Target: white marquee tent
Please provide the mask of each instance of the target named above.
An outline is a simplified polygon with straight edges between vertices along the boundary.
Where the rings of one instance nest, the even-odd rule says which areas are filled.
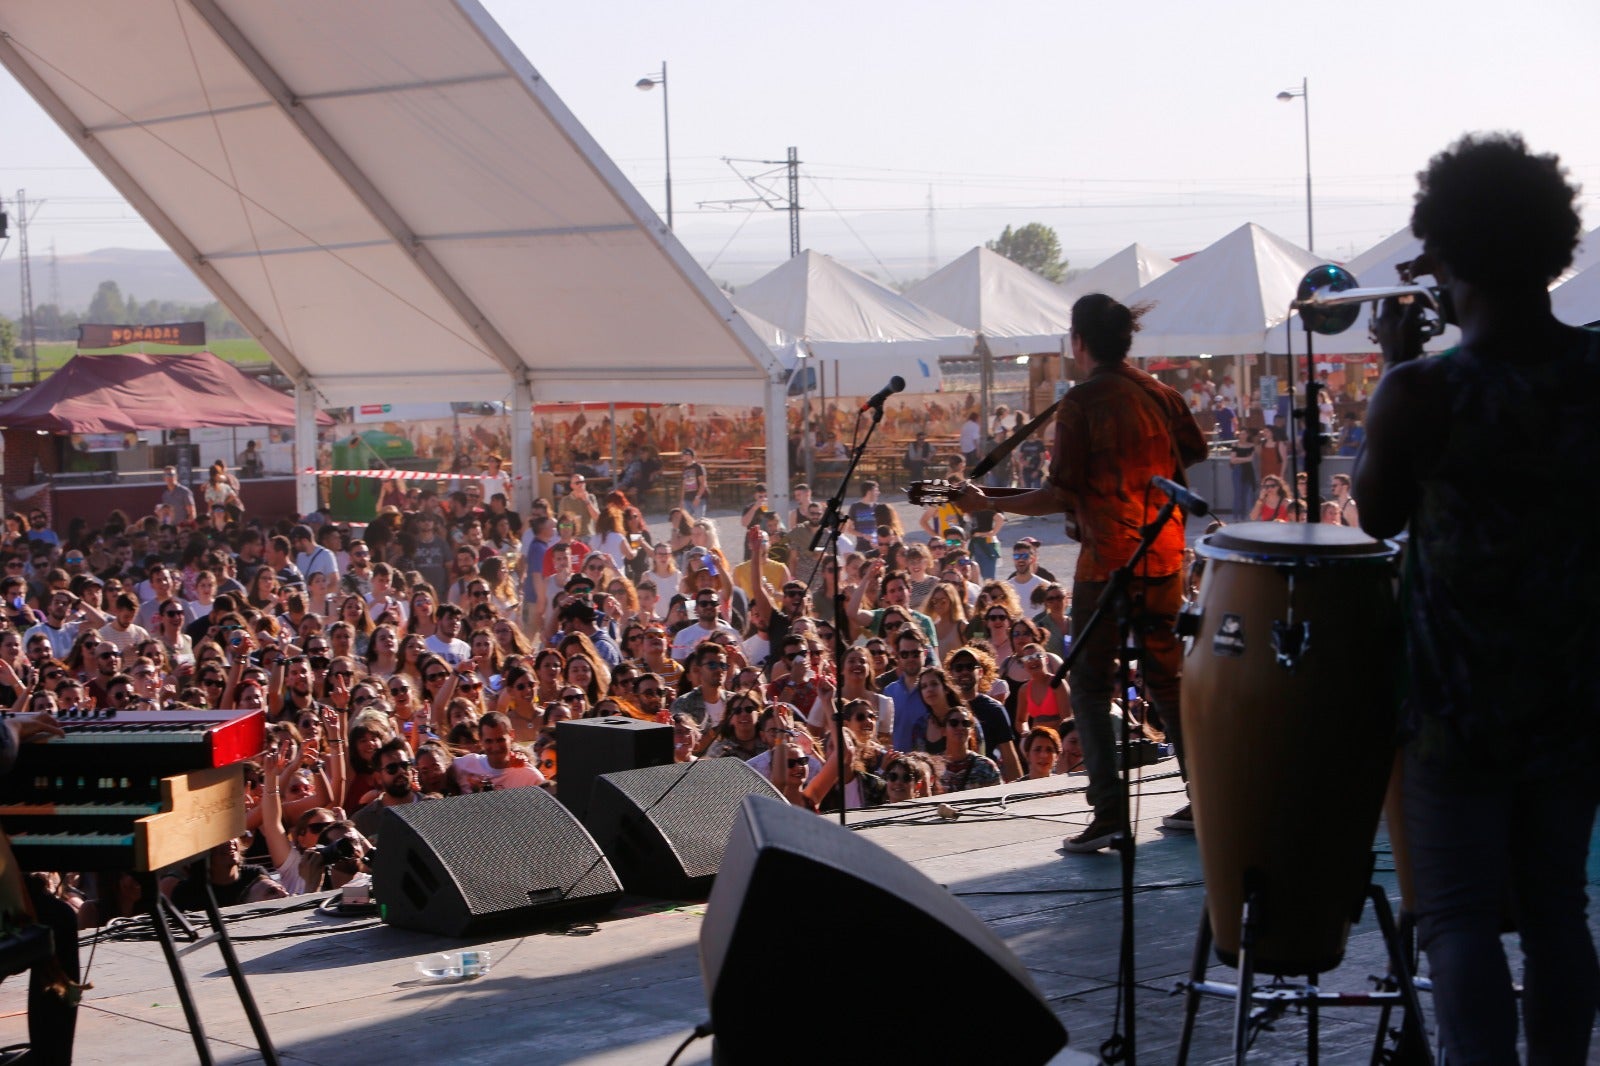
[[[1114,254],[1095,266],[1060,285],[1070,304],[1083,295],[1099,292],[1125,302],[1134,292],[1172,270],[1177,264],[1172,260],[1155,252],[1141,244],[1135,243]]]
[[[752,403],[767,407],[768,482],[776,496],[786,494],[784,395],[787,373],[477,0],[175,0],[8,0],[0,9],[0,60],[162,237],[251,331],[298,386],[299,442],[310,442],[316,406],[417,398],[511,399],[515,461],[524,469],[531,455],[531,402],[637,400]],[[310,511],[314,482],[301,476],[301,508]]]
[[[1070,328],[1071,301],[1059,287],[1034,272],[985,247],[977,246],[905,291],[906,298],[984,336],[992,356],[1013,357],[1048,352],[1061,352]]]
[[[1135,335],[1132,353],[1135,357],[1252,355],[1265,351],[1266,332],[1282,325],[1304,273],[1323,260],[1253,223],[1238,228],[1131,295],[1130,301],[1154,305],[1141,321],[1141,331]]]
[[[1596,262],[1555,287],[1551,293],[1552,310],[1557,318],[1569,324],[1582,326],[1600,322],[1600,262]]]
[[[942,380],[938,362],[941,357],[971,355],[976,341],[973,332],[817,252],[806,250],[740,290],[733,297],[741,311],[749,311],[799,340],[808,357],[821,361],[829,390],[845,396],[864,396],[875,392],[896,374],[905,378],[908,392],[937,392]]]

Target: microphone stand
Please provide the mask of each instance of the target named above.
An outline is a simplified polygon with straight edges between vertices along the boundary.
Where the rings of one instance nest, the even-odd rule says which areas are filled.
[[[1052,688],[1061,685],[1087,645],[1087,637],[1111,612],[1115,612],[1122,640],[1118,684],[1125,701],[1122,725],[1119,783],[1121,791],[1122,827],[1113,845],[1120,855],[1122,916],[1119,970],[1119,992],[1122,1002],[1122,1022],[1126,1035],[1115,1033],[1100,1048],[1106,1061],[1137,1063],[1136,1047],[1134,889],[1135,843],[1131,817],[1131,709],[1125,704],[1130,678],[1129,664],[1139,651],[1134,620],[1142,608],[1129,601],[1129,592],[1137,571],[1162,529],[1175,513],[1177,501],[1169,497],[1152,522],[1141,529],[1141,541],[1127,563],[1113,571],[1097,603],[1081,632],[1074,632],[1071,646],[1051,682]]]
[[[841,691],[843,680],[843,662],[846,652],[844,635],[847,621],[845,617],[846,601],[838,549],[844,496],[853,475],[883,415],[882,401],[866,405],[873,415],[866,432],[854,448],[834,494],[827,501],[823,517],[810,545],[810,550],[815,552],[826,539],[824,554],[832,556],[835,564],[834,617],[834,666],[835,672],[833,717],[835,754],[838,765],[838,786],[840,797],[839,822],[842,827],[846,825],[847,804],[843,706]]]

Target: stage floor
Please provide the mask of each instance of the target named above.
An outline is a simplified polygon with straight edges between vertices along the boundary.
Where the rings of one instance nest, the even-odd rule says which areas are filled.
[[[480,944],[494,956],[491,974],[473,981],[440,984],[422,979],[417,961],[472,945],[301,908],[256,915],[230,926],[246,972],[283,1061],[341,1066],[374,1056],[408,1062],[517,1063],[660,1064],[706,1014],[696,951],[703,907],[631,899],[595,925],[556,929]],[[1087,1062],[1114,1031],[1120,918],[1118,858],[1112,853],[1067,854],[1059,843],[1087,821],[1081,775],[960,794],[963,817],[948,823],[923,804],[867,811],[853,818],[860,831],[955,893],[1017,953],[1072,1035],[1068,1062]],[[1148,1063],[1174,1062],[1182,1021],[1182,999],[1169,993],[1188,968],[1202,901],[1195,836],[1159,828],[1160,819],[1183,803],[1174,763],[1148,768],[1137,808],[1137,1051]],[[192,1062],[194,1049],[156,942],[101,942],[78,1025],[77,1063]],[[214,947],[185,960],[218,1062],[260,1061]],[[1322,1063],[1365,1063],[1371,1052],[1377,1011],[1325,1008],[1320,1021]],[[1384,972],[1382,942],[1369,910],[1353,932],[1346,963],[1321,979],[1325,990],[1369,991],[1368,975]],[[1203,1002],[1191,1062],[1229,1062],[1231,1002]],[[1305,1061],[1305,1019],[1292,1013],[1260,1036],[1250,1057],[1266,1064]],[[818,1002],[831,1000],[836,979],[819,969],[827,964],[799,956],[775,989],[814,988]],[[0,986],[0,1045],[26,1039],[22,980]],[[905,1024],[872,1012],[872,975],[856,970],[850,976],[863,1026]],[[1397,896],[1385,840],[1380,833],[1377,882]],[[708,1062],[709,1040],[686,1051],[680,1062]],[[893,1048],[892,1033],[866,1034],[870,1046]],[[884,969],[882,981],[923,979]],[[1229,982],[1231,973],[1213,965],[1211,979]],[[993,1061],[1006,1061],[1001,1039]],[[941,981],[929,993],[953,990]]]

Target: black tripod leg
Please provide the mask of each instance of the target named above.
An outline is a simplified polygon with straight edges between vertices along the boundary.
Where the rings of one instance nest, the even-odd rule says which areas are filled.
[[[1248,889],[1245,895],[1242,912],[1233,1039],[1234,1045],[1234,1061],[1237,1066],[1244,1066],[1250,1040],[1249,1021],[1253,1003],[1253,947],[1259,903],[1259,891]]]
[[[180,1001],[196,1050],[200,1066],[211,1066],[212,1059],[203,1025],[195,1006],[189,985],[177,952],[167,913],[169,905],[161,894],[156,876],[152,874],[144,878],[144,888],[150,902],[150,913]]]
[[[1196,934],[1195,949],[1191,964],[1188,987],[1185,994],[1185,1013],[1176,1066],[1186,1066],[1201,996],[1196,986],[1204,980],[1212,944],[1212,932],[1205,900],[1203,896],[1200,924]]]
[[[1306,1003],[1307,1023],[1307,1066],[1318,1066],[1319,1058],[1319,1002],[1317,998],[1318,975],[1310,973],[1307,977],[1307,988],[1309,995]]]
[[[1405,1008],[1405,1018],[1401,1028],[1400,1047],[1403,1062],[1432,1064],[1433,1058],[1426,1039],[1423,1016],[1415,983],[1412,964],[1406,941],[1396,926],[1386,893],[1377,885],[1370,885],[1369,892],[1375,914],[1389,952],[1391,970],[1396,978]]]
[[[209,881],[205,885],[204,899],[206,914],[214,930],[218,947],[256,1040],[260,1052],[266,1066],[278,1066],[279,1061],[263,1020],[241,968],[217,906]]]

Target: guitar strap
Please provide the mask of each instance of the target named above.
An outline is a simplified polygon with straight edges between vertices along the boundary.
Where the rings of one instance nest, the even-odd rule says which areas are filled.
[[[1013,434],[977,463],[967,477],[968,481],[977,481],[1005,459],[1021,443],[1040,429],[1054,414],[1067,396],[1063,396]],[[1168,421],[1165,406],[1162,402],[1162,394],[1150,386],[1156,379],[1135,379],[1144,394],[1156,406],[1156,412],[1163,422]],[[1168,433],[1172,440],[1172,480],[1187,488],[1186,473],[1177,450],[1176,433]]]
[[[1013,450],[1045,424],[1061,404],[1063,398],[1058,400],[1015,432],[977,463],[967,477],[968,481],[976,481],[981,478],[1007,457]]]

